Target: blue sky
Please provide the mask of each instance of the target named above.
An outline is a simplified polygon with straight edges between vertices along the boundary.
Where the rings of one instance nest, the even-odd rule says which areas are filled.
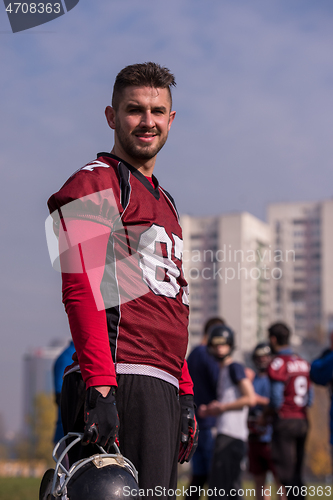
[[[21,423],[22,377],[22,355],[30,348],[48,344],[57,337],[65,339],[69,335],[66,317],[61,304],[59,275],[51,268],[45,241],[44,224],[47,215],[46,200],[61,186],[71,173],[95,157],[96,152],[112,150],[113,138],[104,118],[104,109],[110,100],[114,76],[127,64],[152,60],[168,67],[176,74],[177,88],[174,92],[174,107],[177,113],[167,144],[160,153],[155,172],[162,185],[174,196],[180,212],[198,215],[246,211],[264,219],[268,202],[326,199],[332,196],[333,174],[332,164],[333,152],[333,8],[331,0],[196,0],[142,1],[80,0],[79,4],[67,14],[45,25],[13,35],[4,8],[0,4],[1,176],[1,330],[3,346],[0,353],[0,388],[2,408],[7,430],[17,430]]]

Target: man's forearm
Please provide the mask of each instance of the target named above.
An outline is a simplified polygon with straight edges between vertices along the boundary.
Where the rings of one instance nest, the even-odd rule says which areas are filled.
[[[238,410],[242,410],[245,406],[251,406],[253,402],[250,396],[243,396],[230,403],[220,403],[221,414],[222,413],[226,411]]]

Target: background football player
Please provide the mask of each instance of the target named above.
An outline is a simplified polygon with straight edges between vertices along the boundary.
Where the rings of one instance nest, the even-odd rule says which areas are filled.
[[[233,360],[232,353],[235,345],[234,332],[225,325],[216,325],[211,328],[209,333],[208,348],[215,358],[219,360],[220,368],[217,390],[217,400],[211,402],[207,405],[201,405],[198,412],[199,416],[203,418],[207,416],[217,416],[216,425],[217,433],[212,464],[212,468],[209,481],[209,487],[217,493],[213,498],[220,498],[218,491],[222,488],[227,496],[232,496],[237,499],[241,498],[239,494],[241,473],[241,463],[245,455],[248,432],[247,422],[248,412],[248,407],[255,405],[256,401],[254,390],[251,382],[247,376],[243,365]]]
[[[283,485],[288,486],[287,491],[288,499],[302,498],[301,486],[303,486],[302,475],[302,469],[306,440],[308,429],[307,408],[311,403],[311,395],[309,375],[310,367],[309,363],[293,352],[289,344],[290,330],[284,323],[274,323],[268,330],[270,344],[275,356],[268,368],[268,372],[271,382],[271,390],[270,405],[276,414],[273,421],[272,454],[278,478]]]
[[[249,428],[248,447],[249,471],[254,477],[257,499],[266,499],[270,496],[264,493],[270,491],[266,487],[266,480],[267,472],[271,471],[276,478],[275,468],[273,463],[271,449],[271,444],[273,429],[270,417],[265,412],[270,402],[271,384],[267,372],[268,367],[272,359],[272,353],[269,343],[262,342],[257,345],[253,351],[252,356],[253,363],[255,367],[255,374],[252,381],[255,393],[256,401],[256,405],[249,409],[248,424]],[[281,500],[286,500],[283,488],[280,496]],[[277,481],[278,488],[282,485]]]

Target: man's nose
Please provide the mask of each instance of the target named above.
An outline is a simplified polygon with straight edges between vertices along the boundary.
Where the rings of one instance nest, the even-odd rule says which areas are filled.
[[[149,111],[147,111],[142,114],[140,125],[143,127],[152,128],[155,126],[155,121],[154,121],[152,113]]]

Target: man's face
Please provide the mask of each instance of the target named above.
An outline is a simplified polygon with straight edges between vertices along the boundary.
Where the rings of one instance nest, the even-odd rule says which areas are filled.
[[[131,163],[131,160],[148,161],[155,157],[165,143],[167,139],[171,124],[175,116],[175,112],[170,109],[171,104],[168,89],[145,87],[126,87],[123,92],[119,103],[118,110],[107,106],[106,114],[110,127],[115,130],[115,154]]]
[[[212,346],[211,345],[209,352],[217,359],[221,361],[222,361],[231,354],[231,348],[229,344],[222,344],[218,343]]]
[[[257,356],[254,360],[256,366],[258,370],[263,372],[266,371],[272,359],[272,356],[268,355],[264,355],[260,356]]]

